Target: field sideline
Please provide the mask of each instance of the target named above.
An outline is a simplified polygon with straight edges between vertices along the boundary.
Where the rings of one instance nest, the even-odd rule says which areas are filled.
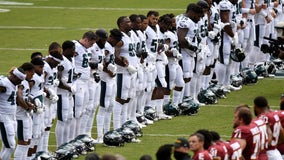
[[[182,14],[190,1],[182,0],[98,0],[18,0],[4,1],[0,0],[0,74],[7,74],[9,69],[13,66],[19,66],[24,62],[28,61],[32,52],[39,51],[46,55],[48,45],[54,41],[61,43],[66,40],[80,39],[83,33],[89,30],[95,30],[99,28],[104,28],[108,30],[116,27],[116,19],[120,16],[134,14],[144,14],[153,9],[159,11],[161,15],[167,13]],[[166,120],[157,122],[153,125],[142,129],[144,135],[141,139],[142,143],[128,143],[123,147],[116,148],[97,145],[95,151],[101,155],[106,153],[121,154],[129,160],[139,159],[142,154],[149,154],[154,157],[159,146],[168,143],[173,143],[177,137],[187,137],[196,130],[204,128],[219,132],[223,139],[229,139],[232,131],[233,112],[233,108],[240,104],[247,104],[252,107],[252,99],[260,94],[267,97],[272,108],[278,109],[280,96],[284,89],[284,79],[272,78],[259,80],[256,85],[244,86],[242,90],[233,92],[227,95],[227,99],[223,99],[219,100],[218,104],[202,107],[197,116],[181,116],[175,117],[171,120]],[[53,152],[56,148],[54,126],[53,127],[51,133],[49,150]],[[92,135],[96,139],[96,127],[94,122]],[[85,156],[82,156],[78,159],[83,160]],[[5,10],[6,12],[1,12],[1,9]],[[10,3],[12,1],[19,3]]]

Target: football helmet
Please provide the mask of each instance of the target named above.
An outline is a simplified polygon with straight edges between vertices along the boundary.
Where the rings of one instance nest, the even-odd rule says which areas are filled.
[[[78,135],[75,139],[80,141],[84,143],[86,147],[87,151],[93,151],[96,143],[95,144],[95,140],[93,138],[86,134],[80,134],[82,135]]]
[[[144,115],[137,113],[136,114],[136,118],[139,123],[146,125],[147,123],[147,121]]]
[[[239,75],[231,75],[230,78],[230,84],[235,87],[240,87],[241,86],[243,82],[243,78]]]
[[[277,70],[276,65],[272,62],[266,62],[265,65],[266,71],[267,69],[268,74],[275,74],[276,70]]]
[[[209,89],[219,98],[225,98],[226,96],[226,94],[222,88],[221,85],[217,84],[212,84],[207,88]]]
[[[236,62],[242,62],[245,58],[246,56],[244,52],[241,48],[236,48],[232,50],[230,54],[231,59]]]
[[[164,113],[167,115],[179,116],[177,115],[179,115],[179,111],[177,107],[178,106],[173,105],[170,101],[169,103],[163,106]]]
[[[206,90],[201,90],[198,95],[197,97],[199,102],[202,103],[209,104],[213,104],[217,103],[217,96],[209,89],[204,89]]]
[[[141,129],[138,124],[134,121],[133,120],[130,120],[126,121],[126,122],[122,124],[122,127],[130,128],[134,133],[137,137],[142,137],[143,134]]]
[[[104,144],[105,144],[109,146],[123,146],[124,144],[124,140],[121,134],[115,130],[111,130],[113,131],[108,131],[108,132],[104,134],[103,140]]]
[[[61,145],[60,145],[56,151],[55,150],[56,158],[56,159],[61,160],[70,160],[74,157],[78,157],[76,147],[74,146],[70,143],[65,143]]]
[[[178,105],[179,110],[182,116],[183,115],[188,115],[197,114],[199,109],[199,104],[196,103],[192,100],[194,99],[188,98],[184,98],[183,102]]]
[[[258,79],[258,77],[255,71],[248,68],[244,68],[241,72],[242,73],[240,73],[243,78],[243,84],[253,84],[257,83]]]
[[[47,152],[43,151],[38,151],[40,152],[36,152],[35,157],[34,156],[33,160],[56,160],[56,159],[52,153]]]
[[[152,121],[157,119],[157,114],[155,110],[155,109],[150,106],[145,106],[144,111],[144,115],[147,119],[152,120]]]
[[[83,142],[79,140],[74,139],[68,142],[73,145],[76,149],[76,154],[78,155],[82,154],[86,154],[87,148],[85,144],[84,142],[83,144]]]
[[[267,77],[268,75],[265,65],[262,63],[258,64],[256,64],[254,68],[255,71],[258,77],[259,76]]]
[[[127,127],[122,127],[115,130],[122,135],[124,142],[131,143],[129,142],[133,142],[131,141],[136,137],[134,132],[132,131],[133,130]]]

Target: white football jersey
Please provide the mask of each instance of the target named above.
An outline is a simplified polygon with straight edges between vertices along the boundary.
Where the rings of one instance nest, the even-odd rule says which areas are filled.
[[[35,73],[32,78],[32,80],[34,83],[34,84],[31,89],[31,95],[34,97],[42,96],[44,91],[43,92],[44,84],[44,78],[43,74],[41,75],[37,75],[39,74]]]
[[[197,46],[197,41],[196,37],[197,39],[198,28],[198,24],[193,22],[190,18],[184,15],[180,15],[177,25],[177,29],[181,28],[185,28],[188,29],[188,33],[187,33],[186,37],[190,39],[191,45]]]
[[[87,49],[81,43],[76,40],[73,40],[73,41],[75,44],[75,51],[79,54],[74,57],[75,63],[75,72],[77,73],[81,73],[80,79],[87,80],[89,80],[90,76],[90,69],[89,64],[90,54]]]
[[[28,102],[29,101],[30,89],[28,81],[24,80],[23,80],[20,85],[23,87],[22,91],[22,95],[25,102]],[[22,107],[21,106],[17,106],[17,115],[27,114],[26,113],[27,111]]]
[[[104,59],[106,63],[107,64],[114,64],[114,54],[115,50],[113,46],[111,46],[111,44],[107,42],[105,44],[105,51],[108,52],[107,56],[106,54]],[[110,77],[108,73],[104,72],[101,72],[100,76],[101,80],[105,81],[105,82],[112,79],[115,79],[115,77]]]
[[[17,90],[15,85],[7,78],[9,77],[5,77],[0,79],[0,86],[2,86],[6,88],[6,92],[2,93],[0,93],[0,113],[3,114],[15,115],[16,113],[16,107],[17,109],[16,100],[16,90]]]
[[[75,68],[75,66],[73,58],[72,57],[71,61],[63,55],[63,59],[58,66],[62,66],[64,69],[63,68],[61,75],[62,73],[62,79],[68,80],[66,82],[67,85],[71,86],[73,82],[73,76]],[[62,91],[64,90],[59,88],[58,87],[58,92],[59,94],[63,92],[68,91],[66,90]]]
[[[45,60],[44,63],[44,69],[43,67],[45,76],[44,79],[45,77],[44,84],[46,86],[52,86],[53,84],[54,76],[54,72],[52,68],[50,66]]]
[[[157,53],[158,46],[159,40],[159,27],[160,26],[156,25],[156,29],[155,31],[152,27],[148,26],[145,31],[147,39],[146,40],[146,45],[150,52],[154,54],[155,56]]]

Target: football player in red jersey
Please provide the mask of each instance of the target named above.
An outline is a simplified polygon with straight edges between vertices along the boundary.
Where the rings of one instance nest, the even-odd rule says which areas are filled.
[[[240,105],[235,108],[234,115],[234,121],[233,126],[234,130],[232,134],[232,140],[237,140],[241,144],[242,154],[245,160],[252,159],[257,159],[259,153],[260,137],[260,133],[259,129],[255,126],[250,125],[252,118],[252,114],[248,106],[246,105]]]
[[[204,143],[205,139],[203,135],[200,133],[195,133],[191,135],[190,134],[189,140],[190,146],[190,150],[193,151],[194,154],[192,159],[195,160],[211,160],[213,159],[211,155],[208,151],[204,149]]]
[[[268,133],[269,139],[267,151],[268,159],[271,160],[282,159],[280,152],[278,151],[276,147],[281,137],[281,140],[284,135],[283,129],[281,126],[279,117],[277,113],[271,110],[265,97],[261,96],[259,96],[254,99],[254,111],[256,116],[264,120],[267,125],[268,129]]]
[[[278,111],[278,115],[280,119],[280,122],[283,129],[284,127],[284,93],[283,93],[280,99],[280,110]],[[277,148],[282,156],[283,160],[284,158],[284,142],[280,143],[282,144],[278,144]]]

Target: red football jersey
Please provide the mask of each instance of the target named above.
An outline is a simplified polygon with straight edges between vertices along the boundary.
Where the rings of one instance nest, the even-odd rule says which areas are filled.
[[[229,140],[231,141],[224,142],[224,144],[227,150],[228,158],[229,159],[241,160],[242,158],[242,151],[240,145],[240,143],[238,141],[234,140]]]
[[[195,160],[213,160],[212,155],[206,150],[202,150],[204,151],[199,151],[195,152],[192,159]]]
[[[277,112],[280,119],[280,122],[283,129],[284,127],[284,111],[282,110]],[[277,148],[282,155],[284,154],[284,143],[280,144],[277,146]]]
[[[271,111],[272,112],[265,113],[260,115],[259,117],[264,120],[267,125],[269,126],[272,132],[272,140],[270,145],[269,145],[267,150],[273,150],[277,147],[280,131],[281,126],[280,121],[280,119],[277,112]]]
[[[244,126],[239,126],[236,128],[235,129],[232,135],[232,138],[234,138],[242,139],[246,140],[246,146],[242,152],[244,159],[257,159],[258,153],[259,153],[260,139],[260,132],[256,125],[248,125]]]
[[[212,145],[208,148],[208,150],[212,156],[213,158],[218,157],[222,160],[227,160],[228,158],[228,151],[224,143],[220,141],[221,142],[217,142]]]

